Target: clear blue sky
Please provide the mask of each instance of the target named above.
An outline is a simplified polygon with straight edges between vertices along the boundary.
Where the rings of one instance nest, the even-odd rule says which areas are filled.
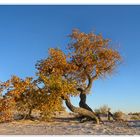
[[[102,80],[97,80],[94,84],[91,92],[94,94],[88,96],[87,100],[92,108],[97,108],[102,105],[106,104],[110,106],[113,111],[120,110],[127,112],[132,111],[140,111],[140,66],[140,17],[139,19],[140,11],[140,6],[0,6],[0,80],[4,81],[10,78],[11,75],[15,74],[23,78],[26,76],[35,76],[35,65],[36,61],[47,56],[49,46],[50,47],[58,47],[64,49],[68,42],[67,35],[70,34],[73,28],[78,28],[82,31],[87,32],[94,31],[97,33],[102,33],[104,37],[112,39],[114,45],[119,47],[120,52],[124,59],[124,63],[120,66],[118,68],[114,74],[106,79]],[[72,100],[75,105],[79,105],[77,103],[78,98]]]

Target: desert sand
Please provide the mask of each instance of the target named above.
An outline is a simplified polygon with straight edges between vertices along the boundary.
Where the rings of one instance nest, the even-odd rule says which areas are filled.
[[[100,125],[95,124],[91,121],[88,121],[83,123],[79,123],[79,121],[75,119],[74,118],[72,115],[64,115],[59,118],[56,118],[55,121],[49,122],[45,122],[37,120],[31,121],[33,120],[18,120],[10,122],[0,124],[0,135],[140,135],[140,121],[130,121],[122,122],[104,121],[104,124],[100,124]]]

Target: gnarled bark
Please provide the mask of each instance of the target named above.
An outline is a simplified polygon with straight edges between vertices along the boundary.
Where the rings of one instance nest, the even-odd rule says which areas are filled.
[[[72,105],[69,98],[65,98],[67,99],[64,99],[67,106],[72,112],[77,113],[82,116],[95,120],[98,125],[99,123],[99,119],[96,117],[95,113],[88,110],[80,107],[76,107]]]
[[[80,99],[79,106],[92,112],[94,111],[86,104],[86,95],[82,93],[80,93]]]

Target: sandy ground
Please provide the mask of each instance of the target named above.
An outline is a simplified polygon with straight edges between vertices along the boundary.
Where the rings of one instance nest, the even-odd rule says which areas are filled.
[[[128,121],[126,126],[126,123],[118,122],[111,122],[105,121],[104,124],[97,125],[92,122],[88,122],[80,123],[76,120],[71,117],[66,118],[62,117],[57,119],[53,122],[41,122],[37,120],[33,121],[29,120],[22,120],[5,123],[1,123],[0,126],[0,135],[140,135],[140,121]]]

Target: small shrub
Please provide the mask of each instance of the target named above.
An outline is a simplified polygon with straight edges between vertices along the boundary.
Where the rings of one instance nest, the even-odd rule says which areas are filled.
[[[100,110],[101,114],[107,114],[108,110],[109,107],[107,105],[105,105],[101,107],[100,106]]]
[[[105,114],[103,115],[107,114],[109,107],[107,105],[103,105],[105,106],[102,106],[98,109],[96,109],[94,110],[96,114]]]
[[[117,120],[123,120],[123,115],[124,113],[120,111],[116,112],[112,115],[114,115],[114,119]]]
[[[134,120],[140,120],[140,117],[137,115],[133,116],[129,119]]]
[[[136,112],[131,115],[135,115],[140,116],[140,113],[138,112]]]

